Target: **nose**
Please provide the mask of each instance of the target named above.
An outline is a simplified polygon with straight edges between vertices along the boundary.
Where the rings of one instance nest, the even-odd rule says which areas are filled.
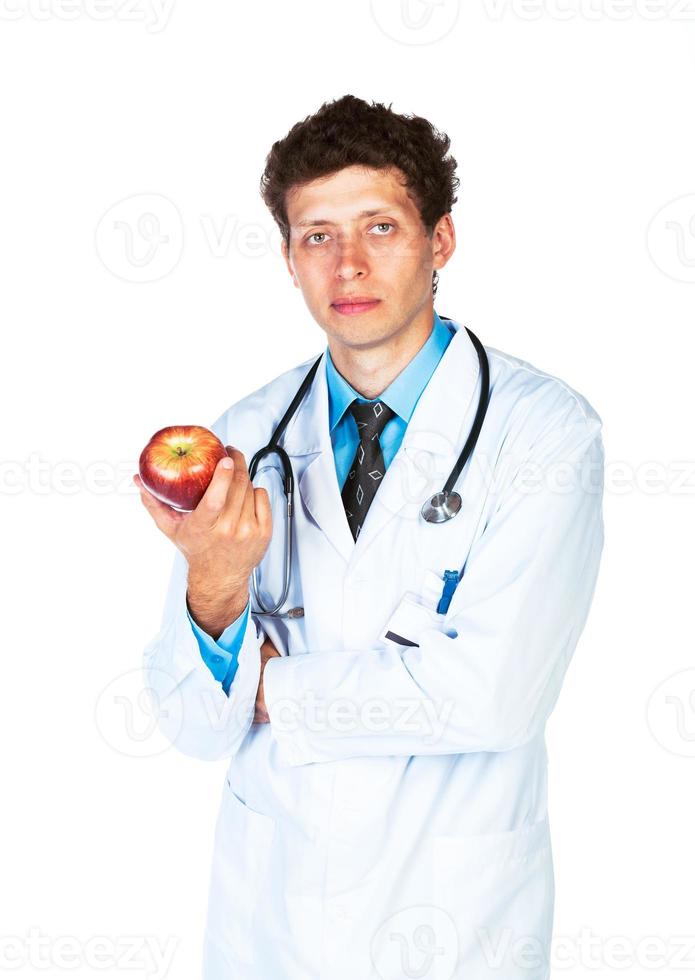
[[[363,276],[367,274],[368,270],[367,258],[363,250],[356,241],[346,236],[337,242],[336,276],[341,279],[349,280],[358,276]]]

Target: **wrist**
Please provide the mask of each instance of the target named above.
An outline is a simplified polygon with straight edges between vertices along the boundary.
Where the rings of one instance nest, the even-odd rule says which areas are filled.
[[[215,596],[244,594],[248,595],[249,583],[249,574],[241,575],[237,572],[219,572],[208,564],[189,563],[187,578],[189,592],[205,598],[211,598]]]
[[[241,582],[237,579],[230,579],[224,582],[218,581],[211,582],[209,578],[198,579],[195,574],[189,576],[186,597],[189,612],[197,625],[216,640],[229,625],[237,620],[243,613],[249,600],[248,580]]]

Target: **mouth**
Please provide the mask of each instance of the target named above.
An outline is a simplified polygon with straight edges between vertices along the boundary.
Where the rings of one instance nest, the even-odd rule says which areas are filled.
[[[345,297],[335,300],[331,305],[334,310],[341,314],[350,316],[364,313],[376,307],[381,300],[357,296],[355,297]]]

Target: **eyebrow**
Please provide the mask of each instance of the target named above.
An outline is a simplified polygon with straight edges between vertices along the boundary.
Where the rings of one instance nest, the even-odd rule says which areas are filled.
[[[373,216],[387,211],[398,212],[402,212],[402,208],[397,205],[385,205],[379,208],[364,210],[357,215],[358,218]],[[296,223],[293,227],[299,228],[308,226],[321,225],[326,225],[333,226],[335,223],[327,219],[319,218],[308,218]]]

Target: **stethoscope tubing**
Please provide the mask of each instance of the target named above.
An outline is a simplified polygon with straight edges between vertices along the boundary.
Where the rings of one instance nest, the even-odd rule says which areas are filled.
[[[249,465],[249,477],[253,481],[260,462],[269,455],[276,454],[281,462],[283,473],[283,484],[286,501],[286,523],[283,571],[283,585],[281,598],[271,610],[263,608],[258,591],[258,566],[253,570],[251,586],[252,596],[257,608],[251,612],[259,616],[265,615],[283,618],[301,618],[304,614],[303,607],[294,607],[284,613],[279,612],[289,593],[290,579],[293,551],[292,529],[294,506],[294,475],[289,457],[279,441],[313,381],[325,351],[316,360],[303,380],[285,413],[275,428],[268,444],[254,454]],[[474,333],[467,326],[466,329],[478,355],[480,370],[480,395],[475,418],[466,442],[441,491],[433,495],[423,506],[421,513],[424,519],[431,523],[445,523],[459,512],[461,504],[460,496],[453,489],[478,440],[489,402],[489,363],[483,345]]]
[[[469,329],[465,327],[477,351],[480,369],[481,389],[475,418],[470,433],[458,458],[443,488],[443,493],[448,494],[452,492],[463,468],[474,449],[478,439],[487,410],[489,399],[489,364],[486,353],[482,344],[475,334]]]

